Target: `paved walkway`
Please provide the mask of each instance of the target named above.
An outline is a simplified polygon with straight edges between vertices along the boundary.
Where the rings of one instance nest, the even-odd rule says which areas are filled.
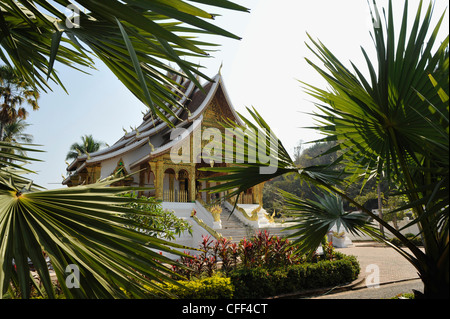
[[[352,255],[356,256],[360,264],[361,268],[359,279],[367,278],[368,283],[375,276],[378,270],[380,284],[394,282],[412,279],[419,278],[416,270],[408,261],[392,248],[373,242],[354,242],[353,245],[346,248],[338,248],[336,250],[348,255]],[[361,284],[366,285],[365,279]]]
[[[418,275],[416,270],[408,261],[392,248],[376,242],[353,242],[353,244],[346,248],[336,248],[336,250],[347,255],[352,255],[356,257],[361,267],[359,277],[353,282],[343,286],[331,287],[311,290],[282,295],[274,297],[276,299],[305,299],[380,299],[391,298],[399,293],[394,290],[397,289],[401,292],[410,292],[414,289],[421,291],[423,285]],[[367,289],[369,285],[374,285],[374,288],[381,288],[379,289]],[[375,296],[366,295],[365,292],[372,292]],[[355,294],[351,296],[352,291]],[[398,287],[400,285],[404,286]]]
[[[416,270],[408,261],[392,248],[373,242],[355,242],[349,248],[340,248],[336,250],[346,254],[355,256],[359,261],[361,269],[359,278],[349,285],[321,291],[317,293],[310,294],[308,298],[315,299],[389,299],[401,293],[410,292],[414,289],[419,291],[423,291],[423,284],[418,275]],[[373,287],[377,289],[367,289],[368,285],[379,284]],[[376,283],[374,278],[378,278]]]

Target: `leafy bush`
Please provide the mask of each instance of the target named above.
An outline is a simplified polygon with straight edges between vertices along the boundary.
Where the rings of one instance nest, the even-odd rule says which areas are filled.
[[[180,281],[181,287],[176,285],[171,284],[161,285],[167,292],[173,295],[177,298],[184,299],[232,299],[235,287],[231,283],[231,279],[217,275],[214,276],[186,281]],[[152,290],[152,293],[159,297],[167,297],[161,293]]]
[[[269,296],[276,294],[276,286],[274,282],[270,272],[268,270],[261,267],[255,268],[243,268],[237,269],[233,271],[228,274],[235,289],[235,298],[241,299],[246,298],[251,299]]]
[[[292,265],[287,267],[279,268],[267,269],[263,267],[254,267],[252,268],[240,267],[228,272],[227,277],[223,277],[217,274],[210,277],[200,278],[192,278],[191,280],[178,282],[184,287],[170,284],[161,285],[166,291],[178,298],[183,299],[249,299],[262,298],[275,295],[300,291],[308,289],[322,288],[345,284],[354,280],[358,277],[360,270],[359,264],[354,256],[347,256],[337,252],[337,260],[323,260],[316,263],[308,263]],[[167,297],[161,293],[152,290],[151,292],[158,297]]]
[[[177,217],[173,211],[164,210],[159,202],[155,198],[142,196],[138,198],[137,193],[126,193],[119,196],[134,198],[136,201],[128,205],[130,207],[140,212],[145,212],[148,214],[146,215],[130,213],[126,215],[126,217],[136,222],[135,230],[138,230],[143,233],[154,237],[158,236],[164,239],[173,240],[185,232],[192,234],[192,228],[189,222]]]
[[[415,299],[415,294],[413,293],[402,293],[400,294],[399,294],[389,299]]]
[[[225,253],[219,253],[219,250],[225,250],[225,248],[219,249],[220,242],[221,243],[228,241],[224,238],[218,241],[213,245],[214,240],[209,236],[202,236],[202,241],[200,245],[201,253],[198,255],[193,255],[189,252],[183,252],[187,255],[182,257],[177,261],[187,267],[179,267],[175,265],[173,267],[173,271],[186,278],[189,279],[193,277],[199,278],[205,275],[208,276],[212,276],[218,267],[218,255]]]

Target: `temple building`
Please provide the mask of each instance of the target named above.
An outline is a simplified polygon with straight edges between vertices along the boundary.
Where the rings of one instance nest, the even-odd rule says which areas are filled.
[[[220,73],[203,86],[204,90],[197,88],[192,81],[178,76],[175,80],[183,86],[184,94],[178,101],[184,107],[179,107],[176,112],[177,117],[171,116],[173,127],[158,119],[152,118],[150,114],[144,115],[142,123],[134,131],[127,133],[119,140],[111,146],[91,154],[82,154],[67,167],[68,175],[63,184],[69,186],[88,184],[115,174],[129,176],[120,182],[123,185],[149,187],[153,189],[142,195],[153,196],[163,202],[193,202],[198,199],[205,203],[209,203],[212,198],[218,197],[224,194],[210,194],[199,191],[216,184],[201,179],[215,174],[198,169],[205,166],[213,166],[218,167],[229,164],[218,162],[214,163],[205,158],[205,145],[210,141],[202,138],[204,131],[213,128],[224,131],[222,124],[226,118],[243,126],[230,101]],[[262,205],[262,185],[258,185],[239,197],[240,204],[255,204]],[[175,153],[176,161],[174,161],[173,149],[184,151],[183,157]],[[183,148],[188,150],[187,155]]]
[[[67,166],[68,176],[63,180],[63,185],[72,186],[89,184],[113,175],[124,176],[119,185],[144,187],[150,189],[139,195],[154,197],[162,203],[163,210],[173,210],[177,217],[188,220],[192,227],[192,234],[185,233],[176,239],[177,243],[190,247],[197,247],[203,236],[224,237],[237,241],[246,236],[251,236],[255,231],[269,228],[272,233],[280,232],[287,225],[276,223],[263,208],[262,194],[263,184],[256,185],[239,196],[238,204],[234,208],[234,201],[223,201],[221,207],[208,205],[225,195],[200,191],[216,185],[207,179],[218,173],[199,169],[206,166],[223,167],[230,164],[220,160],[223,153],[210,146],[220,140],[225,129],[222,124],[226,120],[245,126],[240,119],[230,101],[220,72],[210,81],[203,85],[203,91],[196,87],[193,82],[180,76],[172,78],[183,87],[183,96],[177,100],[182,106],[174,111],[176,115],[170,117],[172,126],[159,119],[152,118],[150,114],[144,115],[142,123],[134,131],[125,133],[123,137],[111,146],[91,154],[82,154]]]

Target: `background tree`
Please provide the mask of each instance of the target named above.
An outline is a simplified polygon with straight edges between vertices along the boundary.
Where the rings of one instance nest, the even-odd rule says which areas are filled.
[[[102,141],[97,140],[91,135],[85,135],[81,137],[81,143],[74,143],[70,146],[70,150],[66,156],[66,160],[70,159],[74,159],[83,154],[90,154],[97,151],[102,147],[106,145],[106,143]]]
[[[30,125],[21,119],[17,120],[9,123],[4,126],[3,131],[3,135],[0,140],[11,144],[19,146],[22,144],[29,144],[33,142],[33,137],[31,134],[25,133],[26,128]],[[14,152],[22,156],[26,156],[27,152],[20,149],[9,149],[3,151],[15,153]]]
[[[300,157],[304,148],[304,144],[303,140],[299,140],[298,144],[294,148],[294,163],[298,165],[299,163]]]
[[[317,194],[321,193],[320,188],[312,184],[306,183],[296,173],[291,173],[274,178],[266,183],[263,190],[263,198],[264,208],[272,213],[274,208],[278,214],[283,211],[282,197],[279,193],[280,189],[303,199],[316,200]],[[299,142],[299,146],[294,154],[294,164],[299,167],[309,167],[314,166],[333,167],[334,170],[339,171],[343,169],[342,165],[334,164],[339,157],[340,151],[335,149],[336,143],[331,141],[326,141],[319,143],[313,143],[309,148]],[[352,198],[370,210],[377,209],[377,196],[373,197],[373,189],[375,184],[375,180],[371,180],[364,183],[362,178],[346,186],[346,193]],[[387,200],[388,194],[387,183],[381,183],[381,189]],[[344,199],[343,204],[346,211],[356,209]],[[366,199],[362,203],[361,199]],[[302,148],[301,152],[297,151]]]
[[[297,174],[289,173],[272,179],[265,184],[263,191],[263,198],[264,208],[269,211],[275,209],[278,213],[282,212],[283,205],[282,202],[282,197],[279,191],[280,190],[293,194],[301,198],[315,200],[319,190],[316,186],[305,183]],[[295,149],[293,161],[295,165],[299,167],[320,166],[318,165],[331,166],[337,157],[337,152],[335,151],[328,153],[336,144],[332,142],[315,143],[307,148],[301,141]]]
[[[28,112],[25,107],[22,106],[24,103],[30,105],[33,111],[39,109],[38,101],[39,93],[31,87],[32,86],[17,75],[17,71],[8,66],[4,65],[0,67],[0,101],[1,105],[0,110],[0,139],[4,141],[4,126],[13,123],[17,123],[17,121],[26,119]]]

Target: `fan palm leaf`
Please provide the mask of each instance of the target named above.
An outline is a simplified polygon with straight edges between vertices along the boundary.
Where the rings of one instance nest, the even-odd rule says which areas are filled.
[[[414,222],[419,226],[425,245],[426,257],[420,259],[422,263],[420,274],[425,284],[425,293],[429,295],[439,295],[438,291],[442,291],[445,278],[436,274],[445,273],[445,263],[439,262],[448,257],[448,94],[448,33],[439,44],[437,39],[444,14],[440,18],[435,27],[431,29],[432,4],[423,12],[422,1],[419,6],[409,34],[407,30],[408,16],[408,3],[406,0],[399,36],[394,32],[394,21],[391,1],[383,25],[375,1],[372,16],[374,21],[373,38],[377,54],[378,65],[374,65],[364,49],[362,50],[370,77],[365,78],[362,72],[352,63],[354,72],[349,71],[323,44],[310,38],[314,46],[310,48],[325,67],[321,67],[309,60],[310,65],[326,79],[331,89],[327,91],[307,85],[308,92],[318,100],[317,106],[321,113],[314,115],[322,122],[316,129],[327,135],[325,139],[337,141],[348,169],[354,169],[355,177],[364,176],[366,180],[373,177],[379,178],[383,175],[398,185],[400,190],[408,199],[408,205],[398,209],[411,208],[416,216]]]
[[[227,167],[205,167],[199,169],[223,174],[206,178],[209,181],[218,182],[217,185],[204,189],[205,192],[225,193],[225,199],[240,195],[245,190],[283,174],[292,173],[298,174],[300,179],[329,192],[336,194],[364,212],[366,216],[375,220],[397,237],[416,254],[417,258],[423,258],[423,253],[408,241],[403,235],[377,215],[373,213],[345,194],[343,179],[353,176],[349,173],[338,171],[327,165],[304,167],[300,168],[296,166],[280,140],[276,136],[270,127],[256,110],[247,109],[257,124],[253,123],[241,114],[238,115],[246,125],[242,126],[228,121],[222,124],[228,128],[240,128],[233,132],[241,132],[247,138],[236,138],[233,145],[233,158],[225,152],[224,157],[227,163],[232,163]],[[223,151],[230,142],[225,130],[222,139],[223,143],[222,147]],[[317,248],[312,245],[301,246],[304,253],[311,253],[312,247]],[[236,163],[235,159],[240,157],[247,160],[243,163]],[[261,143],[261,140],[266,140],[266,143]],[[235,205],[239,202],[236,197]],[[252,157],[254,161],[247,161]],[[257,156],[251,157],[257,152]],[[372,236],[378,235],[374,232]]]
[[[38,292],[51,298],[55,298],[55,288],[50,275],[49,264],[44,256],[48,257],[65,297],[70,298],[122,298],[135,297],[144,298],[149,296],[148,287],[164,292],[155,282],[173,282],[174,274],[165,266],[175,263],[161,253],[182,254],[174,248],[183,247],[148,235],[135,229],[146,230],[146,227],[127,217],[131,214],[151,218],[153,213],[139,211],[132,208],[132,203],[140,203],[139,199],[117,195],[134,191],[139,192],[142,188],[122,187],[109,187],[120,179],[112,177],[90,185],[52,190],[44,190],[22,175],[33,172],[22,165],[36,159],[21,155],[19,151],[37,151],[32,144],[26,147],[5,142],[0,142],[0,158],[6,163],[0,167],[0,300],[9,291],[12,295],[29,299],[33,285]],[[72,286],[66,283],[71,274],[71,267],[75,267],[79,272],[78,285]],[[148,229],[152,234],[160,232],[160,229]],[[36,284],[36,275],[41,285]],[[12,150],[3,153],[3,149]]]
[[[289,237],[295,238],[292,245],[296,245],[297,249],[303,252],[313,252],[320,244],[328,232],[336,225],[338,231],[343,228],[346,232],[357,236],[363,233],[377,233],[378,231],[367,222],[368,218],[366,214],[355,212],[350,213],[344,211],[342,199],[337,195],[329,193],[324,193],[316,196],[317,201],[300,199],[302,198],[279,189],[279,193],[282,195],[285,204],[283,208],[288,212],[288,216],[292,217],[296,220],[296,224],[285,229],[295,231]]]
[[[157,282],[170,281],[173,274],[162,263],[173,264],[171,260],[157,252],[178,253],[172,249],[178,246],[133,230],[142,227],[124,216],[131,214],[144,214],[130,208],[130,202],[137,200],[117,195],[142,189],[126,187],[109,187],[115,180],[102,181],[91,185],[57,190],[38,190],[30,180],[19,175],[30,170],[22,166],[32,159],[6,150],[33,151],[29,147],[0,142],[0,298],[8,291],[25,298],[30,297],[31,286],[51,297],[55,296],[44,254],[48,256],[66,297],[98,298],[144,297],[148,295],[145,286],[158,290]],[[194,36],[205,33],[238,39],[238,37],[208,22],[215,16],[182,0],[76,1],[17,0],[0,2],[0,60],[13,69],[17,77],[37,89],[45,91],[51,88],[50,81],[64,87],[54,67],[60,64],[85,72],[95,67],[94,60],[100,59],[133,94],[149,107],[150,114],[170,123],[169,118],[180,105],[176,104],[183,90],[175,79],[175,75],[188,78],[200,87],[198,76],[207,77],[199,71],[199,66],[186,60],[190,57],[203,57],[208,55],[207,48],[214,44],[197,41]],[[227,0],[198,0],[193,2],[210,5],[215,8],[245,11],[248,10]],[[67,267],[79,268],[79,287],[70,289],[65,283]],[[77,23],[68,20],[63,11],[65,6],[77,11]],[[28,261],[32,263],[43,289],[33,279]],[[176,63],[181,71],[172,69],[169,63]]]
[[[109,298],[144,297],[149,296],[145,286],[161,290],[155,283],[163,281],[174,282],[171,278],[172,272],[162,263],[171,264],[175,263],[158,252],[178,253],[172,249],[179,246],[133,230],[143,226],[126,217],[129,213],[144,214],[126,206],[137,199],[117,195],[132,190],[128,187],[107,187],[118,179],[112,179],[86,186],[53,190],[33,191],[26,187],[19,189],[14,182],[2,180],[2,185],[9,186],[0,190],[0,265],[0,298],[9,290],[25,298],[30,297],[30,290],[33,284],[29,262],[31,262],[47,295],[53,298],[55,294],[44,255],[48,256],[66,298]],[[68,266],[79,268],[79,286],[71,289],[67,284]]]
[[[232,163],[231,167],[222,167],[200,168],[204,170],[220,173],[226,172],[227,174],[214,177],[208,177],[208,180],[223,183],[208,189],[216,192],[220,192],[225,190],[230,191],[227,196],[232,197],[238,195],[243,191],[271,178],[293,171],[297,170],[288,153],[281,142],[274,134],[270,127],[265,122],[255,109],[246,108],[258,125],[258,127],[239,113],[241,120],[247,125],[243,126],[231,121],[226,121],[222,124],[233,131],[236,135],[236,142],[231,141],[232,152],[224,152],[223,162]],[[223,150],[227,149],[230,141],[228,136],[224,132],[223,137]],[[261,141],[264,141],[264,150],[258,151],[258,142],[261,146]],[[240,163],[235,159],[240,158],[246,159],[245,163]]]
[[[394,14],[390,0],[383,24],[375,1],[371,11],[374,29],[371,34],[375,45],[377,66],[373,63],[366,50],[362,49],[368,72],[368,77],[352,63],[352,70],[348,68],[322,43],[308,36],[313,45],[307,45],[322,65],[306,60],[327,82],[330,88],[326,90],[305,84],[307,92],[317,100],[318,113],[313,114],[319,124],[315,128],[326,137],[314,142],[334,141],[341,155],[334,164],[344,164],[343,176],[348,175],[344,181],[348,184],[362,177],[366,183],[371,178],[379,179],[384,176],[397,185],[400,192],[408,198],[407,205],[400,209],[412,208],[414,213],[414,223],[418,224],[424,241],[425,253],[416,247],[398,231],[347,196],[344,185],[336,180],[337,172],[329,173],[331,166],[322,171],[318,168],[294,168],[279,163],[278,168],[287,170],[265,176],[267,181],[278,173],[296,171],[304,178],[338,195],[378,222],[408,247],[411,253],[392,246],[415,266],[425,285],[425,295],[432,297],[448,296],[449,243],[448,238],[448,132],[448,103],[449,65],[448,50],[449,38],[448,34],[438,44],[437,39],[445,13],[440,17],[435,27],[431,28],[432,3],[423,11],[423,4],[421,0],[410,30],[408,30],[408,16],[409,2],[405,2],[398,38],[394,28]],[[234,192],[243,191],[237,185],[252,186],[264,180],[264,176],[251,176],[258,173],[255,167],[262,163],[249,165],[250,170],[246,173],[244,167],[230,169],[229,189],[237,188]],[[296,200],[297,207],[313,212],[320,212],[318,203],[307,205]],[[228,187],[226,183],[215,188],[223,192]],[[311,220],[305,219],[305,225],[322,215],[316,214]],[[387,240],[372,232],[379,240]],[[216,180],[228,181],[226,176]],[[323,233],[327,227],[322,227],[319,232]],[[258,124],[264,123],[262,119],[257,119]],[[307,228],[303,227],[306,236]]]
[[[198,42],[194,36],[205,33],[240,39],[231,33],[208,22],[214,15],[184,1],[163,0],[155,1],[134,0],[78,1],[17,0],[0,3],[1,59],[4,64],[16,66],[18,75],[26,81],[45,91],[51,88],[48,79],[64,87],[55,70],[56,62],[85,72],[90,68],[94,68],[95,59],[100,59],[136,97],[148,106],[151,114],[169,122],[169,116],[174,115],[173,108],[180,107],[177,103],[177,96],[181,95],[182,89],[168,73],[190,78],[200,87],[197,76],[207,78],[199,69],[199,65],[188,62],[185,58],[208,56],[207,48],[215,44]],[[226,0],[218,1],[196,1],[217,8],[225,8],[230,10],[249,11],[245,8]],[[65,15],[66,7],[74,11],[78,20],[76,24]],[[182,72],[173,69],[168,63],[176,63]]]

